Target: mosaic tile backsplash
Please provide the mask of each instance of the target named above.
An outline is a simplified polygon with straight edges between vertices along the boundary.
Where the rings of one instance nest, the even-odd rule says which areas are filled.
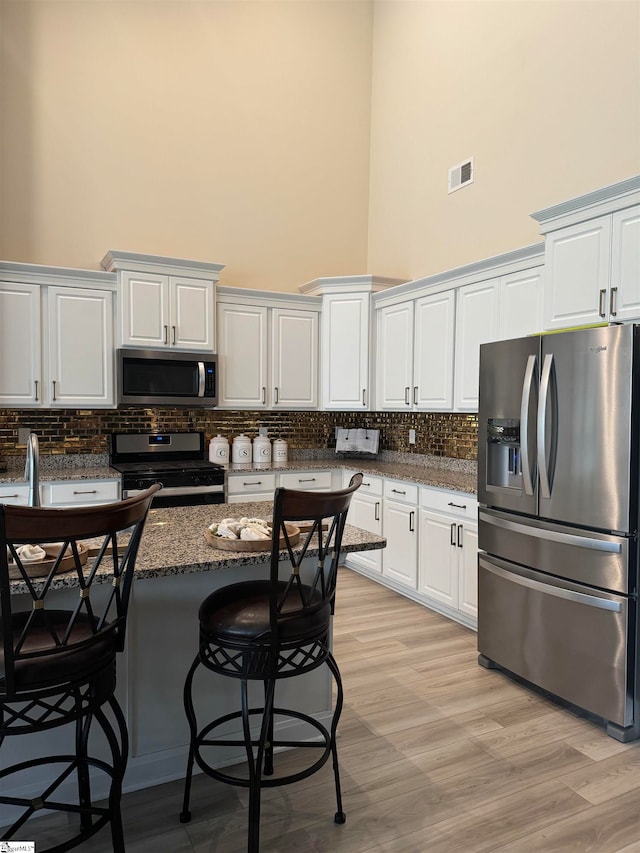
[[[109,434],[116,432],[133,432],[204,431],[207,440],[218,433],[230,438],[242,432],[253,437],[261,426],[267,428],[269,437],[286,439],[291,449],[335,448],[335,427],[380,429],[380,451],[394,451],[475,460],[477,455],[477,414],[435,413],[280,411],[239,411],[166,408],[150,409],[129,407],[115,410],[20,410],[0,409],[0,460],[22,452],[23,446],[18,444],[18,429],[26,428],[38,434],[41,454],[100,454],[109,452]],[[416,444],[409,445],[409,429],[416,431]]]

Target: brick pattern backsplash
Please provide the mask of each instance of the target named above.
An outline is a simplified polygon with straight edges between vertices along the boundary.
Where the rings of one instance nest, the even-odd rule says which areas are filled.
[[[477,457],[477,414],[442,413],[251,411],[130,408],[113,410],[18,410],[0,409],[0,458],[20,453],[18,445],[18,429],[27,428],[38,433],[41,454],[108,453],[108,437],[112,432],[173,431],[203,431],[208,439],[219,432],[230,439],[240,433],[256,436],[260,426],[267,427],[270,438],[284,438],[292,449],[335,448],[335,427],[380,429],[380,450],[416,453],[471,460]],[[416,445],[409,445],[409,429],[416,430]]]

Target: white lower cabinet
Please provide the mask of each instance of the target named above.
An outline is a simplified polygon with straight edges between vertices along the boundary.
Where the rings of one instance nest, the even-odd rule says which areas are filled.
[[[278,485],[286,488],[300,490],[331,490],[332,486],[332,475],[330,470],[324,471],[311,470],[309,471],[299,471],[283,473],[279,475],[279,481]]]
[[[276,483],[276,475],[272,473],[267,473],[248,471],[244,473],[228,473],[227,478],[227,504],[254,501],[269,501],[273,499]]]
[[[15,505],[22,505],[26,506],[28,503],[28,498],[29,488],[27,484],[17,484],[9,483],[0,485],[0,504]]]
[[[444,612],[454,611],[476,621],[477,615],[477,501],[470,496],[423,487],[421,491],[420,528],[419,592],[432,603],[444,606]]]
[[[381,477],[366,475],[360,487],[352,497],[347,520],[349,524],[377,535],[382,535],[382,503],[383,481]],[[379,576],[382,572],[382,550],[350,553],[346,558],[346,564],[350,567],[363,569]],[[351,478],[356,471],[343,471],[343,488],[348,487]]]
[[[58,482],[50,482],[40,483],[40,496],[42,506],[56,508],[102,504],[113,502],[120,500],[120,479],[100,479],[88,480],[66,480]],[[27,505],[29,488],[27,483],[9,483],[0,485],[0,504],[17,505]]]
[[[383,534],[388,541],[382,557],[383,576],[390,581],[415,591],[417,587],[418,527],[417,521],[418,509],[418,486],[398,481],[385,479],[384,486],[383,517]]]

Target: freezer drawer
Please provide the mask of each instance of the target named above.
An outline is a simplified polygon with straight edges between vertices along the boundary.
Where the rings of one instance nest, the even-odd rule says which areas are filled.
[[[622,727],[633,723],[633,688],[628,657],[630,630],[629,601],[624,596],[596,591],[577,584],[551,579],[545,575],[481,554],[479,558],[479,583],[478,650],[488,659],[555,695]]]
[[[479,512],[479,549],[501,559],[557,576],[578,583],[626,594],[636,594],[637,573],[635,569],[635,559],[630,559],[630,544],[636,542],[620,535],[599,533],[519,516],[494,510],[481,508]]]

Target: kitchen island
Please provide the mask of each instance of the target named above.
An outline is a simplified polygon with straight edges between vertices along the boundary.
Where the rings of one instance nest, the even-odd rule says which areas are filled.
[[[188,745],[188,730],[182,699],[183,683],[198,648],[198,608],[206,596],[214,590],[237,581],[268,576],[270,552],[230,552],[209,547],[203,534],[210,523],[228,517],[272,517],[272,503],[242,504],[151,509],[140,546],[129,612],[126,646],[118,661],[118,697],[127,719],[130,739],[130,756],[124,787],[126,792],[182,777],[185,773]],[[331,716],[331,683],[326,666],[284,684],[282,700],[325,721]],[[196,707],[206,720],[239,708],[239,684],[208,672],[193,684]],[[62,729],[33,738],[8,738],[2,746],[4,765],[46,752],[55,739],[56,751],[72,750],[72,730]],[[384,538],[347,525],[343,540],[343,553],[384,548]],[[70,574],[61,574],[54,579],[57,606],[68,607],[75,603],[78,581]],[[309,548],[302,571],[312,571],[316,566],[317,548]],[[12,581],[12,593],[23,598],[26,608],[31,601],[20,581]],[[230,751],[221,757],[221,764],[233,762],[242,755]],[[95,587],[94,594],[108,593],[107,583]],[[20,794],[32,796],[28,779]],[[96,777],[95,792],[100,796],[101,779]],[[283,560],[283,573],[288,572],[288,564]]]

